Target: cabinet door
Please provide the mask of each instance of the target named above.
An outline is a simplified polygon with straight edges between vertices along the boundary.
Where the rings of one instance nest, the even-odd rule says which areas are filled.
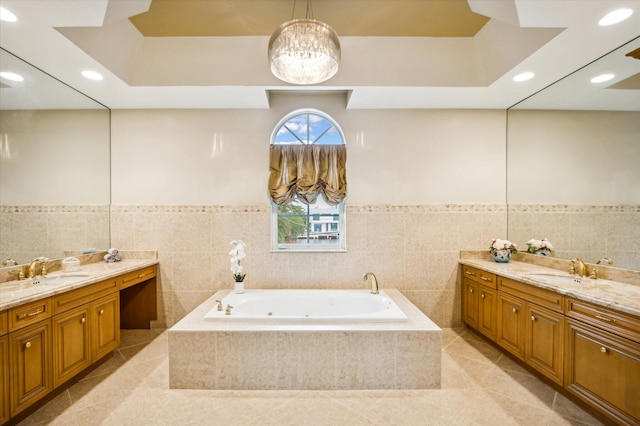
[[[89,305],[84,305],[70,311],[54,316],[52,321],[53,333],[53,368],[54,388],[68,380],[86,368],[91,365],[90,337],[89,316]]]
[[[526,307],[527,317],[526,326],[525,361],[540,372],[553,381],[561,385],[563,382],[562,374],[563,370],[563,352],[564,316],[545,308],[527,302]]]
[[[8,421],[10,417],[9,398],[9,337],[5,335],[6,336],[0,337],[0,424],[3,424]]]
[[[490,288],[479,284],[478,289],[479,294],[478,299],[478,331],[490,338],[491,340],[495,340],[497,327],[496,302],[496,290]]]
[[[476,329],[478,328],[478,284],[471,280],[463,277],[462,282],[462,310],[463,308],[462,317],[463,321],[468,325]]]
[[[525,345],[525,302],[521,299],[506,294],[502,292],[498,292],[497,297],[497,331],[496,342],[502,347],[507,350],[520,359],[524,361]]]
[[[603,411],[618,424],[640,424],[640,344],[617,336],[571,319],[567,319],[567,353],[565,385],[567,390],[581,399]]]
[[[96,361],[117,348],[120,342],[119,298],[119,292],[114,294],[104,297],[92,303],[91,307],[92,313],[92,346],[93,360]]]
[[[11,410],[11,415],[14,416],[33,404],[52,390],[51,351],[51,327],[50,320],[45,320],[10,334],[9,339],[11,386],[10,390]]]

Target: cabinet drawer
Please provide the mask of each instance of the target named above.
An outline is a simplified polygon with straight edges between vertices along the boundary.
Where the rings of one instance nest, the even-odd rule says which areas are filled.
[[[0,336],[4,335],[8,333],[8,313],[5,309],[5,311],[0,312]]]
[[[117,279],[113,278],[73,290],[57,295],[52,298],[52,309],[54,315],[76,307],[112,293],[118,291]]]
[[[640,343],[640,318],[632,315],[610,309],[583,301],[578,300],[571,298],[566,298],[566,308],[567,316],[571,317],[626,338],[638,343]]]
[[[156,273],[156,269],[155,266],[151,266],[139,270],[128,273],[124,275],[119,278],[121,280],[120,289],[124,289],[155,277]]]
[[[467,278],[491,288],[496,289],[496,275],[467,265],[463,265],[462,272],[463,277]]]
[[[564,296],[554,292],[549,291],[527,284],[501,277],[498,277],[498,289],[504,292],[524,299],[557,312],[562,313],[564,308]]]
[[[10,309],[8,315],[9,331],[14,331],[51,317],[51,302],[50,297],[29,303]]]

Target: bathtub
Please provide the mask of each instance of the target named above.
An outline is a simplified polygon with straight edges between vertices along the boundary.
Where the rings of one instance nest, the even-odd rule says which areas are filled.
[[[311,322],[382,322],[407,321],[408,317],[393,300],[383,290],[377,295],[365,290],[248,290],[241,294],[230,293],[221,300],[222,310],[215,306],[205,314],[205,319],[212,320],[243,321],[274,321],[289,320]],[[224,314],[228,305],[232,306],[229,315]]]
[[[363,290],[248,290],[243,294],[235,294],[228,290],[220,290],[171,327],[168,332],[169,362],[169,386],[173,389],[271,390],[416,389],[440,389],[442,333],[440,328],[417,308],[397,289],[385,288],[378,296]],[[230,315],[224,315],[224,308],[230,304],[233,308]],[[217,311],[217,299],[223,302],[223,311]]]

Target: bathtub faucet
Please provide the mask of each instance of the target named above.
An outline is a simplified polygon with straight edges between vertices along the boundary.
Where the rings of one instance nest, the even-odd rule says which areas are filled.
[[[370,276],[371,278],[371,293],[374,294],[379,294],[379,290],[376,276],[372,272],[368,272],[363,275],[363,281],[367,281]]]

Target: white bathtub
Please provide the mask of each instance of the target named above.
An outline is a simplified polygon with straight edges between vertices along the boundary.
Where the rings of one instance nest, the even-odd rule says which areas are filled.
[[[280,390],[302,389],[315,390],[376,389],[440,389],[442,341],[441,329],[396,289],[386,287],[380,295],[372,295],[365,290],[249,290],[237,296],[226,289],[217,292],[168,330],[169,361],[169,385],[171,389]],[[216,309],[216,299],[235,307],[227,317]],[[282,301],[293,308],[277,319],[271,321]],[[264,303],[271,311],[256,307]],[[341,308],[346,305],[353,307],[345,312]]]
[[[247,290],[242,294],[230,293],[222,299],[223,310],[219,312],[215,306],[205,314],[205,319],[226,320],[254,320],[258,321],[273,320],[302,320],[311,322],[322,321],[379,322],[407,321],[407,316],[383,290],[377,296],[365,290]],[[224,314],[228,305],[232,306],[230,315]]]

